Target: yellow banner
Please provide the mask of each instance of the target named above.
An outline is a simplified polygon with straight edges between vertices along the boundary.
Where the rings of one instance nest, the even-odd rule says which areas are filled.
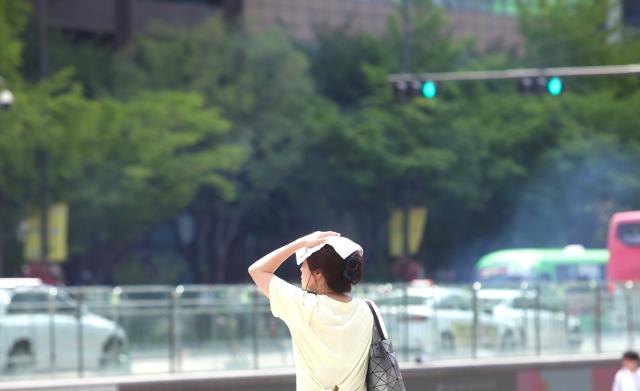
[[[68,205],[64,203],[59,203],[52,206],[48,209],[48,260],[51,262],[64,262],[67,258],[67,238],[68,216]],[[41,251],[41,225],[40,212],[28,218],[25,228],[24,253],[25,259],[30,262],[38,262],[42,260]]]
[[[411,256],[417,253],[419,249],[424,235],[424,231],[426,224],[428,213],[427,208],[423,207],[415,207],[409,209],[409,252]]]
[[[404,215],[402,209],[394,209],[392,212],[389,223],[389,252],[392,257],[398,257],[403,255],[404,245]]]
[[[414,207],[408,209],[409,219],[408,229],[409,241],[408,255],[413,255],[417,253],[421,244],[428,215],[427,207]],[[400,208],[396,208],[392,212],[389,223],[389,252],[392,257],[398,257],[404,255],[404,225],[405,219],[404,214],[404,210]]]

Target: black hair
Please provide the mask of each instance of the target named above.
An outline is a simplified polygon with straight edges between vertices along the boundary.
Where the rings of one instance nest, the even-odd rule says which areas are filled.
[[[321,249],[310,255],[307,261],[310,271],[320,270],[325,278],[329,288],[336,292],[341,293],[350,292],[353,285],[357,284],[362,278],[364,270],[364,260],[358,251],[353,253],[343,260],[331,245],[325,244]]]
[[[625,352],[624,353],[622,358],[625,360],[629,360],[638,361],[640,360],[640,356],[639,355],[636,351],[630,350],[629,350]]]

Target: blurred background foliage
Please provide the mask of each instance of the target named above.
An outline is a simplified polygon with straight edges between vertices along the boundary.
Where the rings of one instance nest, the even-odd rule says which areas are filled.
[[[380,37],[353,32],[348,25],[332,29],[319,28],[314,43],[293,42],[281,30],[254,33],[239,21],[230,24],[218,16],[194,28],[157,25],[120,48],[70,37],[59,31],[50,31],[49,77],[38,80],[34,32],[28,26],[28,11],[22,0],[6,0],[0,3],[0,72],[11,84],[18,101],[12,110],[0,114],[0,254],[5,274],[19,274],[22,261],[21,246],[14,233],[21,220],[45,203],[65,200],[70,206],[70,258],[65,267],[67,283],[192,283],[246,281],[246,267],[263,253],[312,230],[332,229],[354,238],[365,247],[369,281],[392,280],[388,247],[388,221],[391,210],[404,205],[426,206],[430,213],[418,257],[430,278],[444,275],[460,280],[469,279],[473,263],[485,252],[511,246],[562,246],[573,242],[596,248],[605,246],[605,228],[611,212],[640,207],[640,132],[637,118],[640,107],[639,78],[573,79],[561,97],[519,95],[513,82],[447,83],[434,101],[418,100],[402,104],[393,101],[386,74],[400,71],[401,32],[399,15],[390,17],[387,35]],[[640,38],[623,34],[613,43],[608,38],[602,15],[608,0],[593,0],[574,7],[540,1],[535,12],[523,6],[520,13],[525,52],[477,51],[473,39],[454,40],[443,13],[428,1],[416,1],[412,22],[410,70],[441,71],[519,67],[640,63]],[[47,198],[43,200],[41,157],[46,155]],[[293,276],[297,269],[288,264],[284,273]]]

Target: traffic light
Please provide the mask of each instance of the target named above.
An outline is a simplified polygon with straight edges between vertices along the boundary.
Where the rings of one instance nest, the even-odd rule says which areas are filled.
[[[563,88],[563,84],[561,79],[557,77],[553,77],[548,80],[547,85],[547,90],[551,96],[557,96],[561,94]]]
[[[538,77],[527,77],[519,80],[518,87],[519,92],[523,94],[536,94],[547,93],[553,96],[557,96],[561,94],[563,90],[563,81],[558,77],[553,77],[549,78],[540,76]]]
[[[430,99],[436,98],[435,97],[437,93],[437,88],[436,83],[430,80],[428,80],[423,83],[422,88],[422,94],[425,98]]]
[[[476,78],[465,77],[465,78],[454,79],[451,77],[452,73],[441,74],[446,77],[446,80],[482,80],[486,81],[493,80],[505,80],[517,78],[518,82],[518,89],[521,94],[530,94],[534,95],[547,94],[551,96],[558,96],[562,94],[564,89],[564,84],[562,79],[556,75],[551,77],[531,75],[527,76],[498,75],[499,77],[492,78],[485,75],[481,75]],[[441,86],[441,81],[437,77],[433,78],[429,78],[430,75],[422,75],[417,74],[408,79],[406,75],[392,79],[391,80],[395,101],[404,102],[416,97],[432,100],[436,98]]]
[[[404,101],[416,97],[422,97],[428,99],[434,99],[437,94],[437,86],[435,82],[431,80],[421,81],[423,80],[397,80],[392,84],[394,96],[397,101]]]

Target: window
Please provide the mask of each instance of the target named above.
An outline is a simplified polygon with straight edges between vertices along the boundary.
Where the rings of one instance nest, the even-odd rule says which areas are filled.
[[[466,297],[462,295],[453,294],[455,295],[450,295],[443,297],[437,302],[436,307],[440,309],[470,310],[472,306],[471,297]]]
[[[629,223],[625,224],[620,224],[617,231],[617,236],[625,245],[630,246],[640,246],[640,223]]]
[[[47,293],[42,291],[30,291],[26,292],[17,292],[12,296],[10,304],[7,309],[8,314],[42,313],[48,311]]]
[[[48,313],[49,309],[49,295],[47,291],[43,290],[31,290],[27,291],[16,291],[13,295],[10,303],[7,309],[7,314],[25,314]],[[58,314],[75,314],[77,310],[77,303],[63,292],[58,292],[57,296],[52,296],[54,308],[52,309]]]
[[[556,266],[556,277],[558,282],[573,281],[600,281],[605,279],[605,265],[599,265],[587,264],[585,265],[560,265]]]
[[[77,307],[78,303],[70,297],[64,292],[59,291],[55,298],[55,312],[58,313],[71,314],[75,314],[78,309]]]

